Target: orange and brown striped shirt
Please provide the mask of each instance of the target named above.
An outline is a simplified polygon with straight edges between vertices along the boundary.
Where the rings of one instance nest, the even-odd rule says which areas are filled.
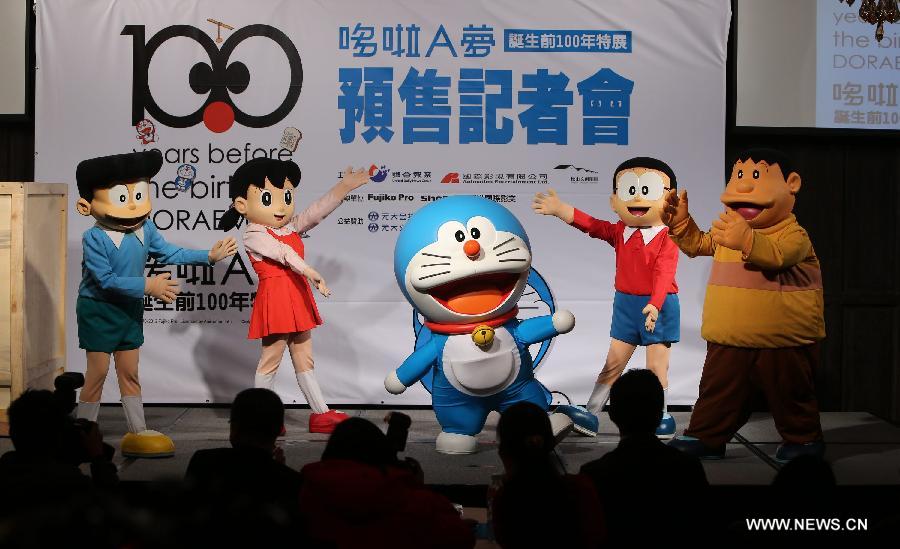
[[[709,234],[701,231],[690,217],[670,232],[670,237],[687,256],[713,256],[713,263],[705,298],[701,334],[704,339],[717,344],[748,348],[776,348],[806,345],[825,338],[823,294],[820,266],[807,233],[797,222],[793,214],[770,228],[754,230],[752,250],[746,256],[740,251],[716,245]]]

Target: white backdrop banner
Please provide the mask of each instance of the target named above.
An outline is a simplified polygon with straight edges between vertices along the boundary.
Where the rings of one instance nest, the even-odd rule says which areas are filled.
[[[371,179],[306,238],[307,261],[324,275],[334,295],[317,299],[325,324],[313,332],[317,370],[326,397],[331,403],[428,404],[431,398],[420,385],[397,397],[384,392],[383,378],[413,350],[413,311],[396,286],[392,266],[393,245],[405,221],[423,204],[449,194],[479,194],[501,202],[522,220],[533,245],[534,266],[550,288],[530,295],[530,313],[548,310],[548,300],[575,313],[577,329],[557,339],[540,364],[538,379],[584,403],[607,354],[613,292],[614,252],[607,244],[530,210],[531,196],[552,186],[565,200],[600,218],[616,220],[609,206],[613,168],[629,157],[647,155],[667,161],[691,195],[692,214],[705,226],[715,215],[723,182],[726,44],[730,11],[728,0],[608,0],[601,2],[513,0],[272,1],[204,0],[40,0],[37,5],[36,180],[70,182],[75,200],[75,166],[86,157],[158,148],[166,162],[152,184],[153,219],[168,241],[203,249],[224,236],[214,225],[229,205],[227,180],[242,162],[263,155],[295,159],[303,171],[298,203],[302,209],[334,184],[345,166],[368,167]],[[147,274],[169,271],[182,282],[182,294],[173,306],[147,299],[141,377],[146,402],[229,402],[239,390],[251,386],[260,346],[246,337],[256,280],[243,248],[233,261],[206,268],[147,265]],[[682,257],[678,272],[682,309],[682,340],[672,351],[670,403],[693,404],[705,350],[698,330],[709,261]],[[74,303],[81,271],[81,235],[93,222],[72,212],[69,217],[69,369],[84,370],[85,360],[77,344]],[[286,357],[276,385],[285,402],[303,402]],[[112,374],[103,393],[106,401],[119,398]],[[295,151],[285,144],[298,134],[303,134]],[[644,355],[638,351],[631,365],[643,367]]]

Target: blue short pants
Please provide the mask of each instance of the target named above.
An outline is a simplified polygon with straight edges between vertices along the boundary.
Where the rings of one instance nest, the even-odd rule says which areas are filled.
[[[654,332],[648,332],[645,328],[646,315],[641,312],[649,301],[650,296],[628,294],[616,291],[613,306],[613,314],[610,333],[611,337],[633,345],[642,346],[647,346],[658,343],[673,343],[680,340],[680,306],[677,294],[668,294],[665,299],[655,326]]]
[[[130,299],[119,302],[111,302],[80,296],[76,300],[76,315],[80,348],[86,351],[112,353],[118,351],[138,349],[144,344],[143,326],[144,303],[142,299]]]

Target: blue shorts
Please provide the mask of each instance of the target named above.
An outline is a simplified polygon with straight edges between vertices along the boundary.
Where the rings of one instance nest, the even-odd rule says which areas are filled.
[[[130,299],[117,302],[111,302],[80,296],[76,300],[76,315],[80,348],[90,352],[98,352],[113,353],[117,351],[138,349],[144,344],[143,326],[144,303],[142,299]]]
[[[653,332],[648,332],[645,328],[646,315],[641,312],[649,301],[649,296],[626,294],[616,290],[613,305],[613,314],[610,333],[611,337],[636,346],[647,346],[659,343],[673,343],[680,340],[680,306],[677,294],[668,294],[665,299]]]

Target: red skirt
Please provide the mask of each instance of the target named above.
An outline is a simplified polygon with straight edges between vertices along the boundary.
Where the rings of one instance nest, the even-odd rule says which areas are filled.
[[[285,271],[283,275],[270,276],[260,279],[251,315],[248,339],[256,339],[275,334],[288,334],[306,331],[316,327],[322,323],[310,286],[306,278],[291,271]]]

